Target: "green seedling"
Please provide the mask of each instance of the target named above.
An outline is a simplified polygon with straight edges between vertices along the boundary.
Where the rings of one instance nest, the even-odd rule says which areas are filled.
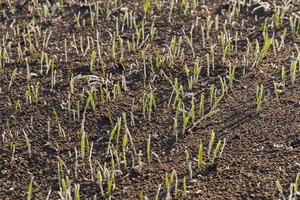
[[[111,46],[112,50],[111,48],[112,54],[112,58],[115,62],[116,61],[117,49],[117,45],[115,35],[114,36],[112,39],[112,48]]]
[[[169,24],[171,22],[172,14],[175,3],[175,0],[171,0],[169,13],[168,20]]]
[[[36,86],[33,86],[32,84],[31,89],[33,96],[33,98],[36,104],[37,103],[38,103],[40,91],[40,85],[41,85],[39,81],[34,85]]]
[[[23,60],[24,59],[23,56],[23,51],[21,46],[19,42],[18,44],[18,48],[17,46],[18,53],[18,56],[19,60]],[[1,66],[1,48],[0,50],[0,68]]]
[[[97,181],[100,188],[101,194],[104,195],[103,184],[103,179],[100,171],[98,171],[96,177],[97,177]]]
[[[257,112],[260,112],[262,109],[262,104],[264,100],[264,88],[263,84],[259,85],[261,86],[257,85],[256,92],[256,100],[257,108]]]
[[[270,38],[267,32],[265,35],[263,49],[262,47],[261,54],[261,59],[265,57],[265,55],[266,57],[268,53],[271,46],[273,42],[273,38],[274,37]]]
[[[117,170],[121,171],[121,168],[119,155],[117,149],[113,146],[112,145],[113,149],[113,156],[117,166]]]
[[[299,190],[300,173],[299,173],[296,175],[295,182],[290,184],[289,193],[288,199],[285,196],[282,185],[280,183],[277,179],[276,183],[276,186],[279,192],[280,196],[280,200],[295,200],[299,199],[297,198],[300,194],[298,190]]]
[[[28,35],[29,49],[30,53],[33,53],[34,52],[34,48],[32,42],[32,37],[30,31],[28,31],[27,35]]]
[[[215,69],[215,53],[214,46],[211,46],[210,51],[210,55],[212,67],[213,72]]]
[[[281,71],[281,77],[283,88],[284,89],[285,89],[286,81],[286,72],[285,67],[283,64]]]
[[[144,200],[143,192],[141,191],[140,190],[139,196],[139,200]]]
[[[56,75],[57,73],[56,66],[52,60],[51,65],[51,89],[52,91],[55,86],[56,84]]]
[[[219,140],[213,153],[212,163],[213,163],[219,152],[221,147],[221,140]]]
[[[174,169],[175,175],[175,189],[173,190],[175,190],[174,194],[175,198],[177,198],[178,190],[178,177],[176,172]]]
[[[290,66],[290,76],[292,84],[293,85],[294,85],[296,78],[297,65],[298,61],[296,60],[297,61],[293,61]]]
[[[12,153],[11,154],[11,160],[13,161],[15,157],[15,153],[16,145],[12,143],[10,143],[9,147]]]
[[[155,26],[155,18],[154,18],[151,25],[150,32],[150,37],[152,41],[156,33],[157,29]]]
[[[159,196],[161,188],[161,184],[159,184],[157,191],[155,195],[155,196],[154,200],[159,200]]]
[[[188,114],[184,114],[187,112],[185,111],[181,112],[183,113],[183,130],[182,134],[184,134],[188,124],[190,120],[190,115]]]
[[[111,195],[113,190],[114,190],[115,185],[114,187],[115,183],[115,175],[113,174],[111,178],[110,180],[109,178],[108,185],[107,194]]]
[[[207,75],[209,78],[210,72],[210,56],[207,52],[206,56],[207,66]]]
[[[34,176],[32,176],[31,179],[28,189],[27,194],[27,200],[31,200],[32,198],[33,184]]]
[[[94,61],[95,63],[97,53],[95,52],[97,51],[93,51],[91,54],[90,63],[90,71],[93,71]]]
[[[23,129],[23,131],[25,138],[26,145],[28,150],[29,156],[31,159],[31,154],[32,156],[31,151],[31,146],[30,141],[25,131]]]
[[[11,78],[9,84],[8,89],[10,89],[15,78],[17,74],[17,68],[15,68],[12,73],[11,76]]]
[[[276,182],[276,186],[278,190],[280,193],[281,194],[283,194],[283,189],[279,181],[277,180]]]
[[[108,146],[106,154],[108,155],[109,153],[110,147],[113,139],[114,139],[117,129],[117,123],[114,127],[113,125],[113,128],[110,133],[110,138],[109,139]]]
[[[80,28],[81,27],[80,22],[80,17],[81,13],[79,11],[77,15],[75,13],[74,15],[77,28]]]
[[[162,1],[158,0],[154,0],[155,9],[156,8],[159,10],[161,10],[162,6]]]
[[[145,0],[144,5],[144,9],[145,17],[151,10],[151,4],[150,0]]]
[[[122,119],[120,118],[118,118],[117,125],[117,132],[115,140],[116,140],[118,146],[120,135],[121,135],[121,131]]]
[[[86,136],[84,131],[81,132],[80,149],[82,161],[83,160],[85,159],[85,155],[86,143]]]
[[[75,184],[75,200],[80,200],[80,185],[79,184]]]
[[[191,76],[188,78],[189,90],[192,91],[193,87],[194,79],[193,81],[193,76]]]
[[[156,109],[156,101],[155,97],[154,92],[151,91],[151,92],[147,94],[148,93],[144,93],[143,100],[143,113],[145,118],[147,114],[147,116],[149,121],[151,121],[152,113],[153,113],[153,109]]]
[[[94,98],[94,92],[92,88],[89,92],[88,90],[88,97],[87,99],[85,108],[84,112],[85,114],[89,106],[91,106],[94,112],[96,109]]]
[[[147,157],[149,164],[151,161],[151,136],[149,133],[149,137],[147,143]]]
[[[214,27],[216,31],[218,31],[219,25],[219,15],[216,15],[214,19],[214,23],[215,27]]]
[[[59,0],[59,8],[60,12],[64,13],[64,0]]]
[[[227,82],[226,81],[225,76],[223,79],[219,74],[218,78],[219,77],[221,85],[222,96],[226,94],[227,94],[228,90]]]
[[[276,11],[274,15],[274,20],[275,26],[276,28],[280,28],[281,24],[281,10],[282,9],[278,8],[274,10]]]
[[[168,173],[166,173],[165,178],[165,185],[167,190],[170,186],[171,184],[171,180],[170,182],[169,179]]]
[[[195,121],[196,116],[195,111],[195,104],[194,100],[195,102],[194,97],[192,97],[191,102],[191,107],[189,113],[189,115],[192,119],[192,123],[196,122]]]
[[[229,81],[229,85],[232,89],[234,78],[235,80],[235,67],[234,66],[230,66],[229,71],[229,79],[228,77]]]
[[[29,65],[27,56],[25,59],[26,65],[26,74],[27,82],[28,84],[31,78],[31,74]]]
[[[208,39],[210,34],[211,28],[212,26],[214,21],[211,19],[211,16],[208,16],[206,20],[206,29],[207,27],[206,31],[207,29],[206,36]]]
[[[193,78],[195,82],[198,82],[199,76],[201,72],[202,68],[201,64],[200,66],[200,61],[199,57],[197,57],[194,64],[193,73]]]
[[[277,100],[278,102],[279,100],[279,93],[278,84],[274,81],[273,85],[274,83],[274,93]]]
[[[215,107],[216,107],[220,100],[220,98],[217,98],[217,89],[215,85],[213,83],[210,87],[210,107],[212,111]]]
[[[64,46],[65,58],[65,62],[68,62],[68,46],[67,41],[68,40],[64,39]],[[43,54],[42,53],[42,55],[43,55]]]
[[[222,144],[222,141],[220,140],[219,139],[213,151],[213,147],[215,142],[215,133],[213,130],[210,137],[210,139],[207,154],[210,165],[214,163],[216,158],[221,158],[226,144],[226,140],[225,137]],[[198,157],[197,162],[199,170],[202,171],[206,170],[205,169],[206,162],[204,161],[203,152],[203,144],[201,139],[200,138]]]
[[[58,127],[58,131],[60,138],[61,136],[65,137],[66,136],[64,130],[63,130],[61,122],[57,113],[55,109],[53,112],[55,119],[56,122]]]
[[[186,163],[189,163],[190,159],[190,155],[187,149],[185,149],[185,159]]]
[[[186,0],[182,0],[181,3],[181,9],[183,10],[185,17],[187,15],[187,11],[189,7],[189,2]]]
[[[186,177],[184,177],[183,180],[183,186],[184,194],[188,193],[187,192],[187,188]]]
[[[19,109],[20,111],[21,107],[21,101],[22,100],[18,99],[15,104],[15,110],[18,110]]]
[[[203,98],[205,98],[203,94],[201,94],[199,105],[199,112],[201,117],[203,117],[205,112],[205,99]]]
[[[126,133],[123,137],[122,149],[123,157],[124,167],[126,170],[127,165],[126,156],[126,152],[127,140],[127,136]]]

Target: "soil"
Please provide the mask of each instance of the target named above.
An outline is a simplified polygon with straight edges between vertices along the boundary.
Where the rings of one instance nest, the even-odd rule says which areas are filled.
[[[90,2],[78,1],[64,1],[64,12],[59,10],[58,1],[29,1],[0,1],[0,32],[1,37],[0,58],[5,48],[9,57],[0,68],[0,156],[0,199],[24,199],[28,197],[28,187],[33,176],[32,199],[68,199],[59,195],[62,178],[70,180],[71,194],[75,199],[75,184],[80,184],[80,199],[139,199],[141,192],[150,199],[154,199],[160,184],[159,199],[166,199],[165,177],[175,170],[178,178],[178,192],[176,196],[172,186],[171,199],[278,199],[280,195],[275,183],[280,180],[286,196],[300,169],[300,79],[298,67],[294,85],[289,77],[289,65],[298,54],[297,49],[300,39],[299,34],[293,34],[287,17],[299,12],[300,6],[296,4],[290,9],[279,27],[269,27],[269,35],[279,40],[285,29],[287,30],[283,49],[275,53],[272,48],[264,59],[258,65],[252,65],[254,58],[253,54],[247,54],[247,38],[251,41],[255,49],[255,39],[263,46],[263,29],[266,18],[272,19],[275,10],[273,5],[283,6],[281,1],[265,1],[271,5],[270,10],[254,5],[242,7],[240,13],[229,23],[229,17],[234,1],[200,1],[196,9],[189,8],[186,15],[180,7],[180,1],[176,2],[169,22],[170,2],[164,1],[161,11],[153,6],[152,11],[145,18],[145,35],[150,33],[152,22],[155,18],[156,35],[150,38],[136,50],[128,49],[126,41],[131,41],[136,31],[134,27],[122,26],[126,8],[133,12],[139,28],[144,16],[144,1],[98,1],[102,11],[92,27]],[[209,112],[210,87],[213,83],[221,94],[220,76],[228,80],[229,66],[235,66],[235,78],[232,85],[224,95],[217,107],[217,112],[194,126],[190,122],[185,132],[180,131],[177,141],[174,132],[175,110],[173,88],[166,76],[174,83],[175,79],[182,85],[184,94],[181,98],[188,111],[191,106],[191,101],[193,97],[198,111],[201,93],[205,96],[206,104],[205,114]],[[128,161],[126,169],[123,162],[119,166],[116,157],[107,152],[111,131],[125,112],[127,117],[127,127],[137,152],[141,153],[141,164],[133,157],[132,144],[128,141],[126,155]],[[105,166],[111,171],[111,160],[115,161],[115,184],[111,195],[107,194],[108,182],[103,184],[105,194],[101,194],[96,175]],[[212,130],[216,133],[216,138],[226,142],[222,157],[218,157],[214,163],[208,163],[207,150]],[[121,60],[112,58],[112,38],[115,32],[117,19],[119,24],[119,35],[124,41],[124,58]],[[202,67],[199,79],[190,91],[184,68],[187,67],[191,74],[197,56]],[[167,59],[170,44],[174,35],[178,39],[182,36],[182,48],[184,55],[182,59],[176,55],[174,61]],[[154,91],[156,104],[150,120],[143,114],[143,95]],[[224,31],[224,25],[232,39],[233,48],[223,63],[220,36]],[[81,134],[83,121],[88,148],[93,144],[91,158],[81,159]],[[285,89],[281,88],[279,99],[275,98],[273,82],[281,83],[281,66],[287,68],[287,79]],[[219,15],[219,29],[215,30],[214,23],[208,37],[204,36],[200,26],[206,26],[208,16],[214,20]],[[261,111],[257,112],[256,95],[256,86],[263,83],[265,90],[265,96]],[[55,87],[51,87],[51,68],[48,74],[44,53],[55,63],[56,81]],[[203,142],[204,154],[207,164],[202,172],[197,165],[200,138]],[[114,148],[122,161],[122,137],[128,133],[122,120],[120,141],[114,141]],[[215,44],[215,67],[208,75],[206,54],[209,54]],[[102,60],[98,56],[91,71],[90,67],[90,56],[93,48],[98,54],[97,41],[101,44]],[[95,109],[90,106],[85,110],[88,94],[93,84],[97,90],[94,95]],[[102,102],[99,87],[107,85],[110,92],[110,101]],[[39,94],[37,100],[32,96],[31,104],[25,94],[29,87],[32,93],[39,83]],[[159,67],[151,67],[151,60],[154,65],[157,52],[167,60]],[[189,45],[182,31],[189,36],[193,25],[193,51]],[[151,162],[147,161],[147,143],[151,135]],[[50,8],[50,17],[42,17],[40,13],[45,5]],[[79,47],[81,36],[84,50],[90,42],[91,48],[85,56]],[[120,83],[121,95],[114,97],[114,85]],[[33,51],[29,49],[28,31],[32,35]],[[27,68],[26,59],[30,68],[31,78],[27,80]],[[144,75],[143,50],[145,50],[146,79]],[[72,93],[70,79],[77,76]],[[117,39],[117,59],[121,56],[120,46]],[[74,15],[79,14],[81,26],[78,27]],[[186,152],[189,153],[191,166],[189,169],[186,159]],[[68,48],[68,60],[65,59],[65,40]],[[51,32],[48,44],[45,48],[43,43]],[[9,88],[14,69],[18,70]],[[183,180],[186,180],[187,192],[184,192]],[[21,48],[22,58],[18,55],[18,44]],[[182,121],[180,117],[178,130],[182,130]],[[63,163],[62,172],[58,170],[59,163]],[[26,136],[29,140],[31,155],[29,152]],[[79,53],[74,46],[74,36]],[[239,35],[235,44],[235,33]],[[27,38],[25,43],[21,32]],[[201,118],[197,112],[196,121]],[[125,77],[126,87],[122,84]],[[14,33],[18,28],[20,33]],[[20,101],[20,108],[16,107]]]

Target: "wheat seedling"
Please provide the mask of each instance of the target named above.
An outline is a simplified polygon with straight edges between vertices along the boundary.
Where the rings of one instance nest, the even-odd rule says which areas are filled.
[[[259,85],[261,86],[257,85],[256,92],[256,100],[257,108],[257,112],[260,112],[262,108],[263,107],[261,107],[264,100],[264,88],[263,84]]]

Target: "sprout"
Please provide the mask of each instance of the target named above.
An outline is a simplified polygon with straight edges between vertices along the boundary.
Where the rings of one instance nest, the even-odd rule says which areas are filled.
[[[150,0],[145,0],[144,5],[144,12],[146,16],[151,10],[151,4]]]
[[[295,182],[290,184],[290,189],[289,193],[288,200],[296,200],[297,198],[300,194],[298,190],[299,190],[299,183],[300,177],[300,173],[299,173],[296,175]],[[276,186],[279,192],[280,198],[278,199],[283,200],[287,200],[284,194],[283,188],[279,181],[277,179],[276,184]]]
[[[155,196],[154,200],[159,200],[159,196],[161,188],[161,184],[159,184],[157,191],[155,195]]]
[[[186,179],[184,176],[183,181],[183,186],[184,194],[188,193],[187,192],[187,188]]]
[[[85,157],[85,150],[86,146],[85,148],[86,142],[85,133],[83,130],[81,133],[81,138],[80,147],[81,157],[83,161]]]
[[[115,182],[115,178],[114,173],[111,178],[110,180],[109,178],[108,185],[107,194],[111,195],[111,194],[114,189]]]
[[[286,72],[284,64],[281,69],[281,77],[283,88],[284,89],[285,89],[286,79]]]
[[[104,195],[103,184],[103,179],[100,171],[98,171],[96,177],[97,177],[97,181],[100,188],[101,194]]]
[[[85,113],[90,105],[91,105],[94,112],[96,108],[94,98],[94,92],[92,88],[89,92],[88,90],[88,97],[86,103],[85,109],[84,112]]]
[[[261,86],[257,85],[256,92],[256,100],[257,108],[257,112],[260,112],[262,108],[263,107],[261,107],[264,100],[264,88],[263,84],[259,85]]]
[[[148,93],[144,93],[143,98],[143,114],[145,118],[147,113],[148,116],[148,120],[151,121],[152,114],[153,110],[153,108],[156,108],[156,102],[154,92],[151,91],[151,92],[147,94]]]
[[[200,116],[203,117],[205,112],[205,103],[204,96],[205,95],[201,94],[199,105],[199,108]]]
[[[80,28],[81,27],[80,22],[80,14],[82,13],[78,12],[77,16],[75,13],[74,15],[76,23],[77,28]]]
[[[75,200],[80,200],[80,185],[79,184],[75,184]]]
[[[123,157],[124,167],[126,170],[127,165],[126,156],[126,149],[127,141],[127,137],[126,133],[123,137],[123,142],[122,147]]]
[[[27,81],[28,84],[31,78],[31,74],[29,65],[27,56],[25,59],[26,63],[26,71],[27,77],[26,75]]]
[[[296,60],[297,61],[293,61],[290,66],[290,74],[292,85],[294,85],[296,78],[297,65],[298,61]]]
[[[279,93],[278,84],[275,82],[273,82],[274,86],[274,93],[277,100],[278,102],[279,98]]]
[[[270,40],[268,33],[266,31],[264,39],[264,43],[263,47],[261,51],[261,59],[265,57],[268,53],[269,49],[273,42],[273,36]]]
[[[234,66],[230,66],[229,71],[229,84],[232,89],[232,87],[233,81],[235,77],[235,67]]]
[[[216,158],[221,158],[222,155],[226,144],[226,138],[224,138],[223,143],[223,145],[221,140],[218,140],[218,142],[216,145],[215,149],[213,150],[213,148],[215,140],[215,133],[213,130],[210,137],[210,139],[207,154],[209,161],[208,165],[209,164],[213,164],[214,163]],[[205,167],[207,163],[204,161],[203,152],[203,143],[201,139],[200,138],[199,146],[198,157],[197,162],[198,168],[202,173],[205,169]],[[211,152],[213,151],[213,154],[211,158]]]
[[[27,200],[31,200],[32,199],[32,195],[33,185],[34,176],[32,176],[31,179],[28,189],[27,196]]]
[[[93,68],[96,57],[96,51],[94,51],[91,53],[90,66],[90,71],[93,71]]]
[[[31,151],[31,146],[30,141],[25,131],[23,129],[23,131],[25,138],[26,143],[29,155],[30,159],[31,158],[31,154],[32,156]]]
[[[281,18],[282,20],[281,16],[281,12],[280,8],[275,9],[275,11],[276,11],[274,15],[274,20],[276,28],[279,28],[281,24]]]
[[[168,22],[170,23],[171,22],[172,12],[174,7],[175,1],[176,0],[171,0],[169,13]]]
[[[12,73],[11,78],[9,84],[8,89],[10,89],[12,85],[12,83],[14,80],[16,76],[17,72],[17,68],[15,68]]]
[[[18,99],[15,104],[15,110],[21,109],[21,101],[22,100]]]
[[[143,193],[144,192],[140,191],[139,196],[139,200],[144,200]]]
[[[151,136],[149,133],[149,136],[147,144],[147,157],[149,164],[151,161]]]
[[[59,4],[58,2],[59,6],[59,10],[63,13],[64,11],[64,0],[59,0]]]
[[[213,163],[217,155],[218,154],[221,147],[221,140],[219,140],[213,153],[212,163]]]

